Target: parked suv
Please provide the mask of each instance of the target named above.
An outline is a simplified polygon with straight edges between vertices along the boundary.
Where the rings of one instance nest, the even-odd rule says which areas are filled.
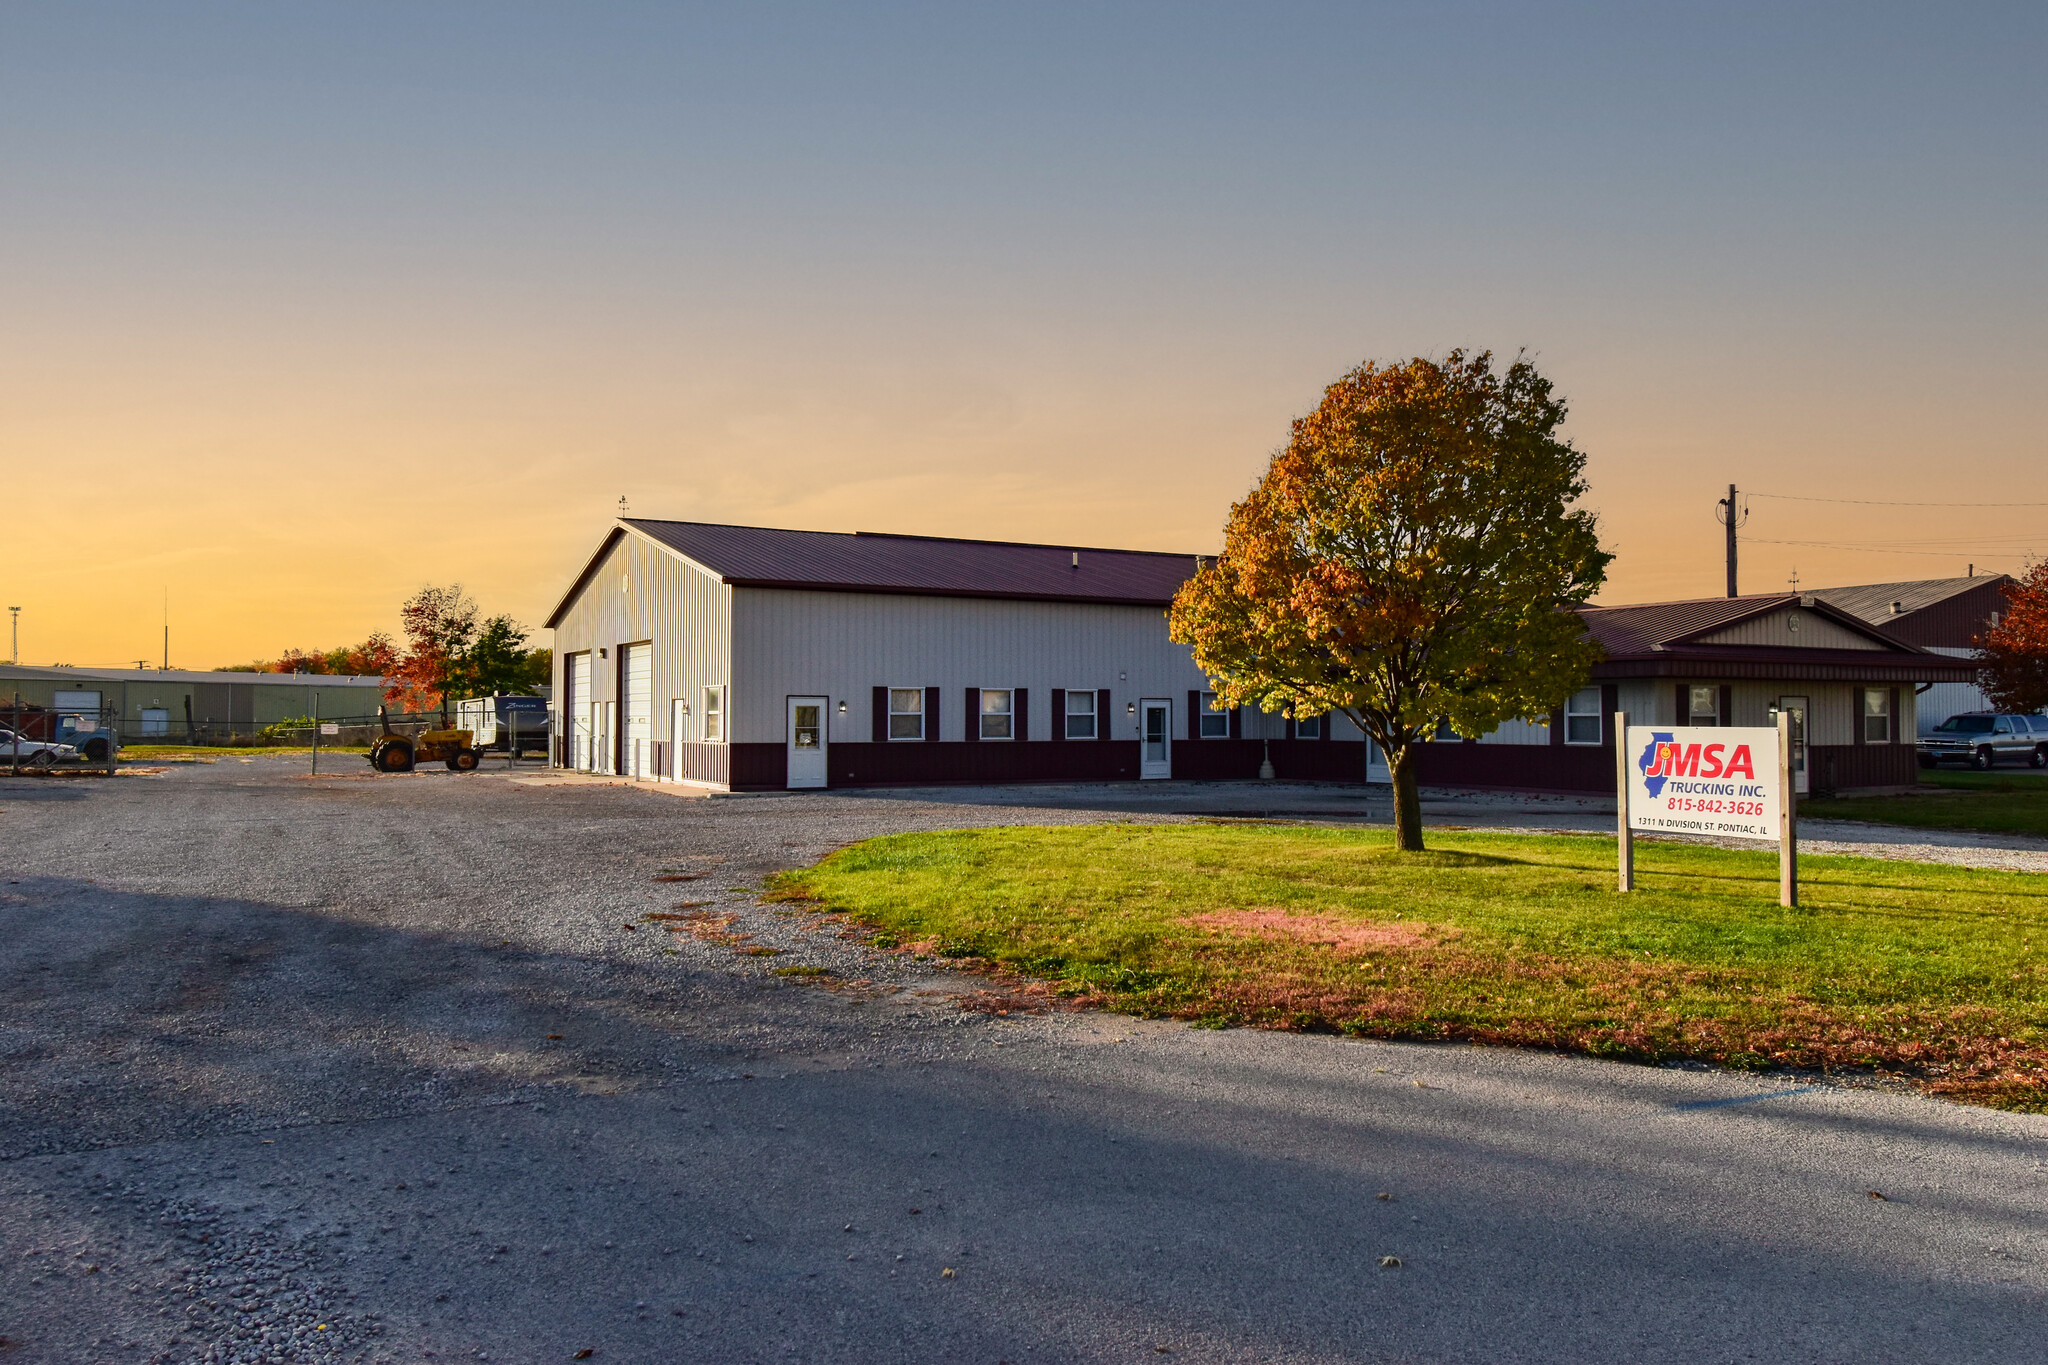
[[[1979,770],[1988,770],[2001,761],[2024,761],[2037,768],[2048,766],[2048,717],[2011,714],[1968,713],[1951,716],[1932,731],[1920,737],[1915,748],[1920,766],[1930,770],[1945,761],[1964,762]]]

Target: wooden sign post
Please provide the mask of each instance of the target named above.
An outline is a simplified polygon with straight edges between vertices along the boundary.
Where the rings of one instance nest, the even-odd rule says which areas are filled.
[[[1795,763],[1792,742],[1792,712],[1780,710],[1777,717],[1779,757],[1780,819],[1779,837],[1781,866],[1780,901],[1782,907],[1796,908],[1798,901]]]
[[[1618,891],[1629,892],[1634,890],[1633,831],[1630,820],[1629,799],[1631,785],[1629,781],[1629,757],[1627,744],[1628,714],[1624,711],[1617,711],[1612,718],[1617,774]]]

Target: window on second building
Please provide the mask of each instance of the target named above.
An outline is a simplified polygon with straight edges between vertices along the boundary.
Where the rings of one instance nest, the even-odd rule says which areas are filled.
[[[1892,718],[1890,712],[1890,697],[1889,690],[1874,688],[1865,690],[1862,722],[1864,729],[1864,742],[1868,744],[1879,744],[1892,742]]]
[[[1213,691],[1205,691],[1200,694],[1201,709],[1199,734],[1202,739],[1229,738],[1229,713],[1213,710],[1215,695]]]
[[[1309,717],[1296,720],[1296,737],[1302,739],[1321,739],[1325,722],[1324,717]]]
[[[725,738],[724,713],[724,687],[704,687],[703,694],[703,739],[707,742],[722,742]]]
[[[1600,745],[1604,734],[1601,706],[1601,689],[1595,686],[1577,690],[1566,702],[1564,743],[1572,745]]]
[[[1065,735],[1067,739],[1095,739],[1097,735],[1096,694],[1091,690],[1071,690],[1066,691]]]
[[[889,739],[894,740],[921,740],[924,736],[924,719],[923,712],[924,692],[922,688],[890,688],[889,693]]]
[[[984,689],[980,691],[979,735],[983,739],[1008,739],[1013,737],[1013,691],[1009,689]]]
[[[1686,723],[1695,726],[1712,726],[1720,724],[1718,689],[1711,685],[1697,685],[1689,688],[1689,715]]]

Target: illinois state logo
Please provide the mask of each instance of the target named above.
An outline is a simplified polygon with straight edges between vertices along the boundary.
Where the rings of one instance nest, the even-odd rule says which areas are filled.
[[[1717,778],[1730,779],[1740,777],[1755,780],[1754,763],[1750,746],[1745,744],[1730,746],[1717,743],[1678,744],[1670,732],[1655,732],[1636,762],[1643,776],[1646,793],[1652,798],[1660,796],[1666,780],[1677,777]]]

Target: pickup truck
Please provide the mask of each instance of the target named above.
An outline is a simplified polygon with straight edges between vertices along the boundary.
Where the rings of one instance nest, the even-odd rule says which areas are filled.
[[[1952,716],[1917,741],[1916,752],[1920,768],[1932,769],[1944,762],[1961,762],[1979,770],[1989,770],[2002,761],[2023,761],[2036,768],[2048,766],[2048,716],[2001,713],[1966,713]]]

